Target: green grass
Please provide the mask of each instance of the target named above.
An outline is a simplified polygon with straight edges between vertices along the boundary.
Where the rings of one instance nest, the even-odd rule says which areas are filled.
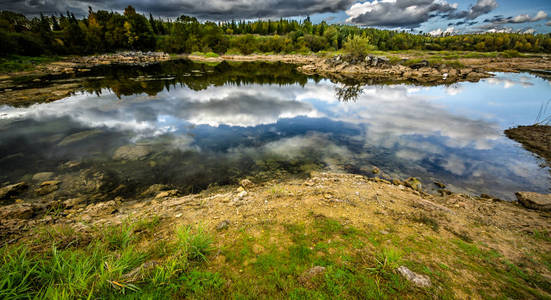
[[[0,57],[0,73],[7,73],[24,71],[31,70],[40,64],[44,64],[52,62],[59,60],[59,57],[51,56],[32,57],[26,56],[13,55],[6,57]]]
[[[439,298],[454,299],[452,275],[468,271],[475,279],[470,286],[457,287],[469,295],[480,295],[487,298],[503,295],[514,299],[529,298],[545,298],[551,289],[549,282],[530,267],[534,264],[551,264],[549,256],[535,254],[524,265],[507,261],[495,250],[457,238],[452,240],[420,235],[402,236],[399,228],[388,225],[385,234],[379,228],[361,229],[349,225],[344,221],[312,213],[300,223],[263,222],[259,225],[249,224],[223,233],[227,237],[217,236],[202,226],[180,225],[159,240],[159,226],[167,225],[159,217],[136,221],[126,220],[118,225],[96,227],[94,237],[87,233],[78,233],[65,226],[56,226],[36,231],[36,240],[0,248],[0,299],[73,299],[77,298],[98,299],[204,299],[222,298],[243,299],[392,299],[404,297],[419,299]],[[414,271],[430,277],[434,287],[427,289],[415,288],[395,271],[402,264]],[[325,267],[323,274],[310,278],[304,277],[307,271],[315,266]],[[419,217],[419,222],[432,227],[432,221]],[[420,258],[439,257],[438,261]]]

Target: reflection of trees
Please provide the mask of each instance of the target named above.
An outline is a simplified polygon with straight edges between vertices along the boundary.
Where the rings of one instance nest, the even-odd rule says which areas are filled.
[[[102,89],[110,89],[119,96],[143,93],[154,95],[165,89],[170,89],[171,86],[182,85],[194,90],[202,90],[212,85],[217,86],[228,84],[240,85],[245,84],[275,84],[284,85],[297,83],[304,85],[310,77],[297,72],[295,66],[290,64],[258,62],[234,63],[223,62],[215,65],[197,63],[187,60],[180,60],[161,63],[149,66],[120,66],[98,67],[89,76],[102,76],[88,80],[83,83],[84,91],[100,94]]]
[[[342,87],[336,87],[336,96],[339,101],[345,102],[356,101],[363,91],[362,86],[358,84],[354,85],[346,85]]]

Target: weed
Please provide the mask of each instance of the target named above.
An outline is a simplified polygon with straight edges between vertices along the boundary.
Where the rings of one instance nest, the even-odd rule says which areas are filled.
[[[438,221],[425,214],[421,214],[420,216],[411,218],[412,221],[424,224],[430,227],[433,231],[438,232],[439,230],[439,225]]]
[[[190,226],[183,226],[178,228],[176,232],[177,238],[177,246],[182,255],[186,255],[189,260],[202,261],[207,261],[207,256],[213,249],[212,245],[213,239],[211,235],[205,231],[205,229],[201,226],[196,228],[195,233]]]

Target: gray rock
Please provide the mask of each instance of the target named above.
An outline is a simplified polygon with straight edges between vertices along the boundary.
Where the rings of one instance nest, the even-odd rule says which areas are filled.
[[[229,227],[230,223],[228,220],[224,220],[217,224],[216,229],[216,230],[221,231],[227,229]]]
[[[515,194],[518,200],[521,204],[527,208],[544,211],[551,211],[551,194],[543,194],[532,192],[517,192]]]
[[[397,272],[410,282],[412,282],[415,286],[424,288],[432,286],[431,285],[431,281],[429,277],[425,275],[418,274],[412,271],[411,270],[404,266],[400,266],[397,270]]]

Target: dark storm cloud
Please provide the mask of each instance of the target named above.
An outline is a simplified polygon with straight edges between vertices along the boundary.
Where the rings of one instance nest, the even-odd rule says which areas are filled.
[[[498,7],[496,0],[478,0],[475,5],[472,6],[469,10],[459,11],[448,15],[447,18],[452,19],[463,19],[472,20],[480,16],[488,13],[492,11]]]
[[[345,12],[350,16],[347,21],[355,24],[394,27],[416,27],[433,17],[456,10],[456,6],[440,0],[398,0],[394,2],[389,2],[374,0],[375,1],[355,4]]]
[[[154,15],[172,17],[184,14],[202,18],[222,20],[236,18],[281,17],[301,16],[319,13],[343,11],[348,8],[355,0],[305,0],[301,1],[293,0],[212,0],[205,1],[191,0],[169,0],[165,1],[143,0],[134,1],[126,0],[104,1],[90,0],[0,0],[0,9],[18,12],[28,15],[36,15],[42,13],[49,14],[69,10],[80,16],[87,14],[88,6],[96,10],[101,9],[108,10],[121,11],[130,4],[138,11],[145,13],[153,13]]]
[[[480,16],[490,12],[498,6],[496,0],[479,0],[467,10],[458,10],[456,4],[451,4],[444,0],[398,0],[394,1],[374,0],[355,4],[345,12],[350,16],[347,21],[355,24],[392,27],[417,27],[432,18],[439,17],[450,20],[461,19],[465,22],[475,19]]]
[[[539,11],[533,16],[525,14],[518,15],[514,17],[510,16],[511,17],[505,17],[501,15],[495,16],[492,18],[484,20],[485,23],[490,23],[495,25],[504,24],[516,24],[536,22],[544,20],[548,17],[547,13],[543,11]]]

